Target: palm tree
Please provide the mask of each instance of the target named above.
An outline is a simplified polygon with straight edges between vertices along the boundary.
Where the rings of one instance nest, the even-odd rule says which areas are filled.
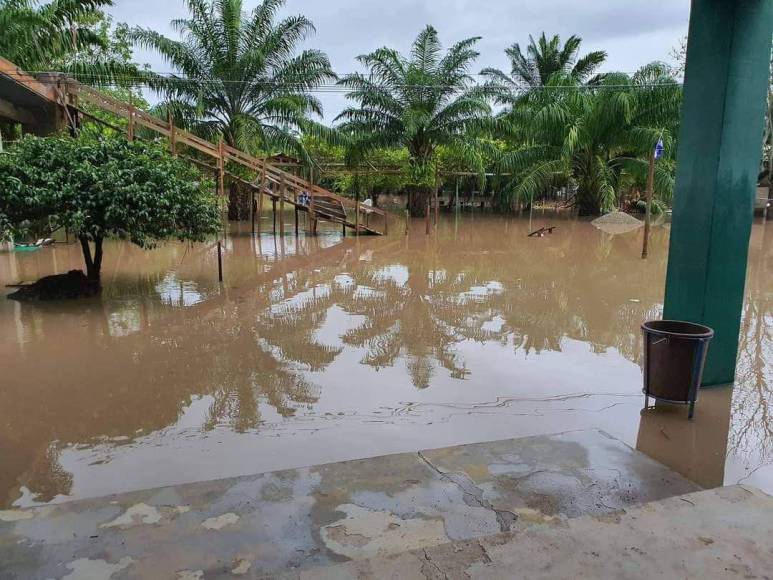
[[[102,10],[112,5],[112,0],[55,0],[45,3],[40,3],[33,0],[0,0],[0,54],[27,72],[52,71],[68,73],[90,84],[130,84],[143,76],[142,72],[131,61],[131,53],[127,46],[123,46],[123,33],[126,25],[121,25],[111,34],[112,21]]]
[[[212,139],[222,136],[227,144],[251,151],[304,153],[297,135],[311,114],[322,114],[322,104],[310,93],[314,88],[335,78],[327,56],[318,50],[298,50],[298,45],[315,31],[313,24],[302,15],[294,16],[277,21],[277,15],[285,0],[265,0],[249,13],[243,12],[243,0],[186,0],[189,17],[171,22],[183,39],[174,41],[150,29],[134,29],[133,38],[139,45],[158,51],[175,70],[176,74],[155,79],[167,98],[164,104],[175,114],[176,121],[204,137]]]
[[[0,55],[26,70],[37,71],[49,67],[52,62],[60,60],[71,54],[74,50],[99,44],[100,40],[89,27],[83,27],[83,22],[101,14],[100,8],[111,5],[113,0],[57,0],[41,5],[31,0],[0,0],[0,29],[4,31],[0,37]]]
[[[352,73],[343,78],[339,83],[349,88],[348,98],[357,102],[359,106],[346,108],[336,119],[341,122],[337,129],[351,138],[348,149],[349,160],[360,159],[377,149],[406,147],[408,151],[412,185],[409,205],[412,217],[424,216],[430,192],[438,186],[434,156],[439,145],[460,150],[474,167],[482,165],[471,131],[481,126],[491,113],[487,99],[488,89],[474,85],[468,71],[479,54],[474,48],[480,38],[470,38],[456,43],[443,55],[437,31],[428,25],[415,40],[410,55],[405,56],[390,48],[380,48],[369,54],[358,57],[358,61],[369,69],[369,74]]]
[[[571,181],[577,188],[576,202],[582,215],[596,214],[614,208],[619,193],[626,187],[643,183],[650,156],[659,137],[663,139],[668,153],[674,151],[673,142],[677,131],[681,101],[681,89],[663,63],[653,63],[643,67],[632,76],[620,73],[608,74],[595,85],[587,87],[571,76],[554,74],[542,90],[529,92],[506,115],[503,125],[509,128],[508,138],[516,147],[500,156],[499,165],[501,172],[514,174],[509,186],[513,200],[529,202],[557,181]],[[659,163],[656,175],[656,191],[667,200],[673,187],[674,160],[667,158]]]
[[[498,69],[486,68],[480,73],[501,89],[505,89],[503,93],[503,100],[518,95],[531,88],[545,86],[554,75],[567,76],[577,82],[586,82],[605,60],[607,55],[606,51],[593,51],[582,57],[578,57],[582,39],[574,34],[562,45],[559,35],[555,35],[548,39],[544,31],[536,42],[531,35],[529,44],[524,54],[519,44],[515,43],[505,51],[511,62],[511,71],[509,75]]]

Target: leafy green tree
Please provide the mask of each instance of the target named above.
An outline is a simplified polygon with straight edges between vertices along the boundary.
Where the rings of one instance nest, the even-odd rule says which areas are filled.
[[[113,4],[111,0],[56,0],[43,4],[30,0],[0,0],[0,30],[4,31],[0,37],[0,54],[24,69],[34,71],[47,67],[51,62],[62,60],[77,50],[102,44],[102,39],[89,27],[83,26],[83,22],[101,13],[100,8]]]
[[[386,47],[358,57],[358,61],[370,69],[369,74],[352,73],[339,82],[349,88],[348,98],[357,102],[359,106],[346,108],[337,118],[339,131],[350,139],[347,156],[355,164],[374,150],[405,147],[409,154],[412,188],[409,205],[412,217],[425,216],[428,195],[438,186],[436,160],[437,147],[442,146],[458,149],[474,168],[482,170],[477,140],[472,133],[484,127],[491,114],[487,88],[474,85],[468,71],[479,54],[474,47],[480,38],[470,38],[456,43],[443,55],[437,31],[428,25],[415,40],[410,55],[406,56]]]
[[[128,84],[141,76],[140,71],[132,62],[131,47],[128,42],[128,28],[121,24],[114,27],[110,18],[102,10],[112,5],[112,0],[54,0],[42,3],[31,0],[0,0],[0,55],[29,72],[46,71],[66,72],[89,84],[114,83]]]
[[[0,156],[0,211],[18,236],[37,224],[45,223],[52,230],[65,227],[80,239],[89,280],[99,283],[104,239],[111,236],[124,238],[141,247],[151,247],[155,241],[170,238],[200,242],[218,231],[220,222],[217,197],[212,184],[204,181],[197,171],[166,152],[160,145],[114,139],[104,140],[76,139],[58,137],[42,138],[27,137]]]
[[[607,55],[605,51],[593,51],[579,58],[580,47],[583,39],[573,34],[562,46],[559,35],[555,35],[548,39],[544,31],[536,42],[530,35],[530,41],[525,54],[517,42],[504,51],[511,61],[511,71],[509,75],[498,69],[486,68],[481,72],[490,82],[499,87],[501,100],[508,102],[522,94],[525,90],[545,86],[554,75],[568,76],[575,82],[586,82],[605,60]]]
[[[554,75],[543,89],[529,93],[504,117],[502,125],[509,128],[508,139],[513,148],[502,154],[499,161],[500,172],[514,175],[508,187],[513,199],[529,203],[557,181],[573,183],[577,188],[576,203],[582,215],[596,214],[613,208],[621,191],[632,183],[643,183],[651,154],[659,138],[663,138],[668,156],[673,155],[681,105],[681,89],[671,75],[669,67],[660,63],[651,63],[630,76],[620,73],[608,74],[593,87],[585,86],[572,76]],[[674,163],[668,158],[658,164],[656,175],[656,191],[668,199],[672,190]]]
[[[277,21],[277,15],[285,0],[264,0],[248,14],[244,12],[242,0],[186,0],[189,16],[171,23],[182,36],[181,40],[172,40],[150,29],[134,29],[133,38],[138,45],[158,51],[178,73],[167,77],[156,77],[154,82],[162,89],[166,99],[164,105],[174,113],[176,122],[209,139],[223,138],[230,145],[251,151],[303,153],[298,134],[311,115],[323,113],[321,103],[311,93],[312,89],[335,78],[327,56],[319,50],[298,50],[298,45],[314,32],[313,24],[303,16],[293,16]]]

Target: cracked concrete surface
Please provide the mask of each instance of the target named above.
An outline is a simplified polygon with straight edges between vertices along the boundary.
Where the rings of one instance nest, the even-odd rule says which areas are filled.
[[[455,560],[466,566],[487,561],[489,548],[476,539],[506,532],[515,533],[540,525],[559,525],[584,514],[604,516],[630,506],[693,491],[698,488],[683,478],[600,431],[584,431],[432,450],[171,487],[18,511],[0,521],[0,580],[64,578],[79,566],[98,566],[104,578],[114,579],[195,577],[200,578],[261,577],[327,567],[356,560],[385,558],[419,548],[428,550],[421,564],[429,577],[455,577],[434,556],[435,547],[461,541]]]
[[[455,542],[375,559],[364,559],[321,569],[288,572],[281,576],[282,580],[306,580],[326,578],[366,580],[392,578],[404,580],[532,579],[559,580],[581,578],[624,578],[628,580],[650,580],[654,578],[707,579],[770,578],[773,565],[773,498],[754,488],[733,486],[676,497],[622,510],[614,515],[587,515],[562,522],[543,523],[526,529],[468,541]]]
[[[465,503],[471,506],[478,506],[492,511],[495,515],[500,527],[500,532],[507,532],[511,530],[512,524],[517,520],[518,515],[510,511],[502,509],[497,509],[484,497],[484,493],[482,489],[475,485],[474,481],[465,472],[445,473],[441,471],[429,461],[422,452],[418,452],[418,456],[442,477],[442,478],[455,484],[463,491]]]

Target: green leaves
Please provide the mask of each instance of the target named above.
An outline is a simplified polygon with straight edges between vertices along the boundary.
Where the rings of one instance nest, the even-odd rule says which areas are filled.
[[[113,4],[112,0],[52,0],[44,3],[31,0],[0,0],[0,54],[28,72],[45,71],[57,71],[69,74],[88,84],[117,84],[123,86],[130,86],[146,74],[131,62],[132,53],[128,38],[128,27],[122,23],[114,26],[110,17],[102,11]]]
[[[458,157],[474,162],[470,169],[479,170],[481,156],[470,153],[479,142],[478,137],[484,134],[491,111],[488,101],[492,95],[485,87],[474,87],[469,71],[479,54],[474,48],[480,38],[469,38],[456,43],[444,54],[435,29],[429,26],[420,32],[408,55],[402,55],[392,49],[384,47],[357,59],[370,70],[367,75],[356,73],[345,76],[339,83],[351,89],[346,97],[358,104],[344,110],[337,118],[339,132],[349,137],[346,157],[353,163],[360,163],[375,152],[386,148],[407,149],[410,159],[407,174],[413,185],[428,188],[437,186],[437,152],[439,147],[458,151]]]
[[[515,198],[528,203],[551,187],[573,185],[577,191],[577,203],[582,214],[594,214],[614,207],[622,191],[643,189],[649,159],[659,138],[663,138],[667,156],[660,161],[656,181],[656,192],[665,200],[670,199],[673,183],[673,140],[678,128],[681,90],[670,75],[670,71],[658,62],[643,67],[633,76],[620,73],[607,74],[592,85],[583,84],[571,74],[553,74],[545,85],[531,90],[512,102],[511,108],[500,118],[502,135],[509,139],[511,150],[500,155],[498,162],[499,172],[513,174],[508,190]]]
[[[201,241],[218,232],[219,222],[218,201],[212,184],[205,181],[199,173],[183,162],[169,155],[161,145],[112,139],[103,140],[27,137],[0,156],[0,215],[17,235],[35,229],[67,227],[73,234],[95,240],[100,237],[111,236],[126,238],[143,247],[152,245],[155,241],[174,237],[182,240]]]
[[[575,82],[582,83],[586,82],[600,65],[606,60],[606,51],[594,51],[578,59],[582,39],[572,34],[562,46],[558,34],[548,38],[544,32],[537,40],[530,36],[530,41],[525,54],[517,42],[505,51],[511,62],[511,71],[509,75],[497,69],[485,69],[481,72],[493,84],[501,89],[500,101],[504,103],[511,102],[519,97],[527,89],[548,85],[554,76],[568,77]]]
[[[138,45],[157,51],[180,74],[167,77],[155,75],[152,85],[163,92],[166,98],[165,107],[180,113],[175,115],[178,124],[206,138],[213,139],[222,136],[228,144],[250,151],[293,153],[303,158],[298,134],[311,115],[322,114],[321,104],[310,92],[312,88],[336,78],[326,55],[318,50],[299,50],[299,45],[314,32],[313,24],[304,16],[291,16],[277,21],[277,15],[285,0],[265,0],[249,13],[244,12],[242,0],[187,0],[188,18],[173,22],[182,37],[181,41],[172,40],[152,30],[134,29],[131,36]]]

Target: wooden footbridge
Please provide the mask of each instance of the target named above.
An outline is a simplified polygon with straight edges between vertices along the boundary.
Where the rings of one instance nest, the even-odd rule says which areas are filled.
[[[338,195],[269,162],[228,145],[223,142],[212,143],[176,126],[172,118],[164,120],[61,74],[31,76],[0,56],[0,116],[20,123],[31,131],[45,134],[68,127],[77,132],[84,117],[126,134],[127,139],[133,140],[149,134],[167,138],[172,154],[181,156],[214,174],[217,179],[219,194],[226,196],[225,180],[230,179],[250,191],[250,218],[254,231],[257,218],[263,214],[264,198],[272,202],[274,229],[278,225],[281,233],[285,230],[284,217],[287,204],[295,208],[295,231],[299,228],[298,213],[308,213],[310,230],[315,233],[319,220],[336,223],[357,233],[382,235],[387,233],[388,223],[387,213],[378,208],[362,206],[359,202]],[[125,121],[125,125],[108,122],[95,116],[93,110],[103,111]],[[228,171],[228,163],[242,167],[250,178],[240,177]]]

